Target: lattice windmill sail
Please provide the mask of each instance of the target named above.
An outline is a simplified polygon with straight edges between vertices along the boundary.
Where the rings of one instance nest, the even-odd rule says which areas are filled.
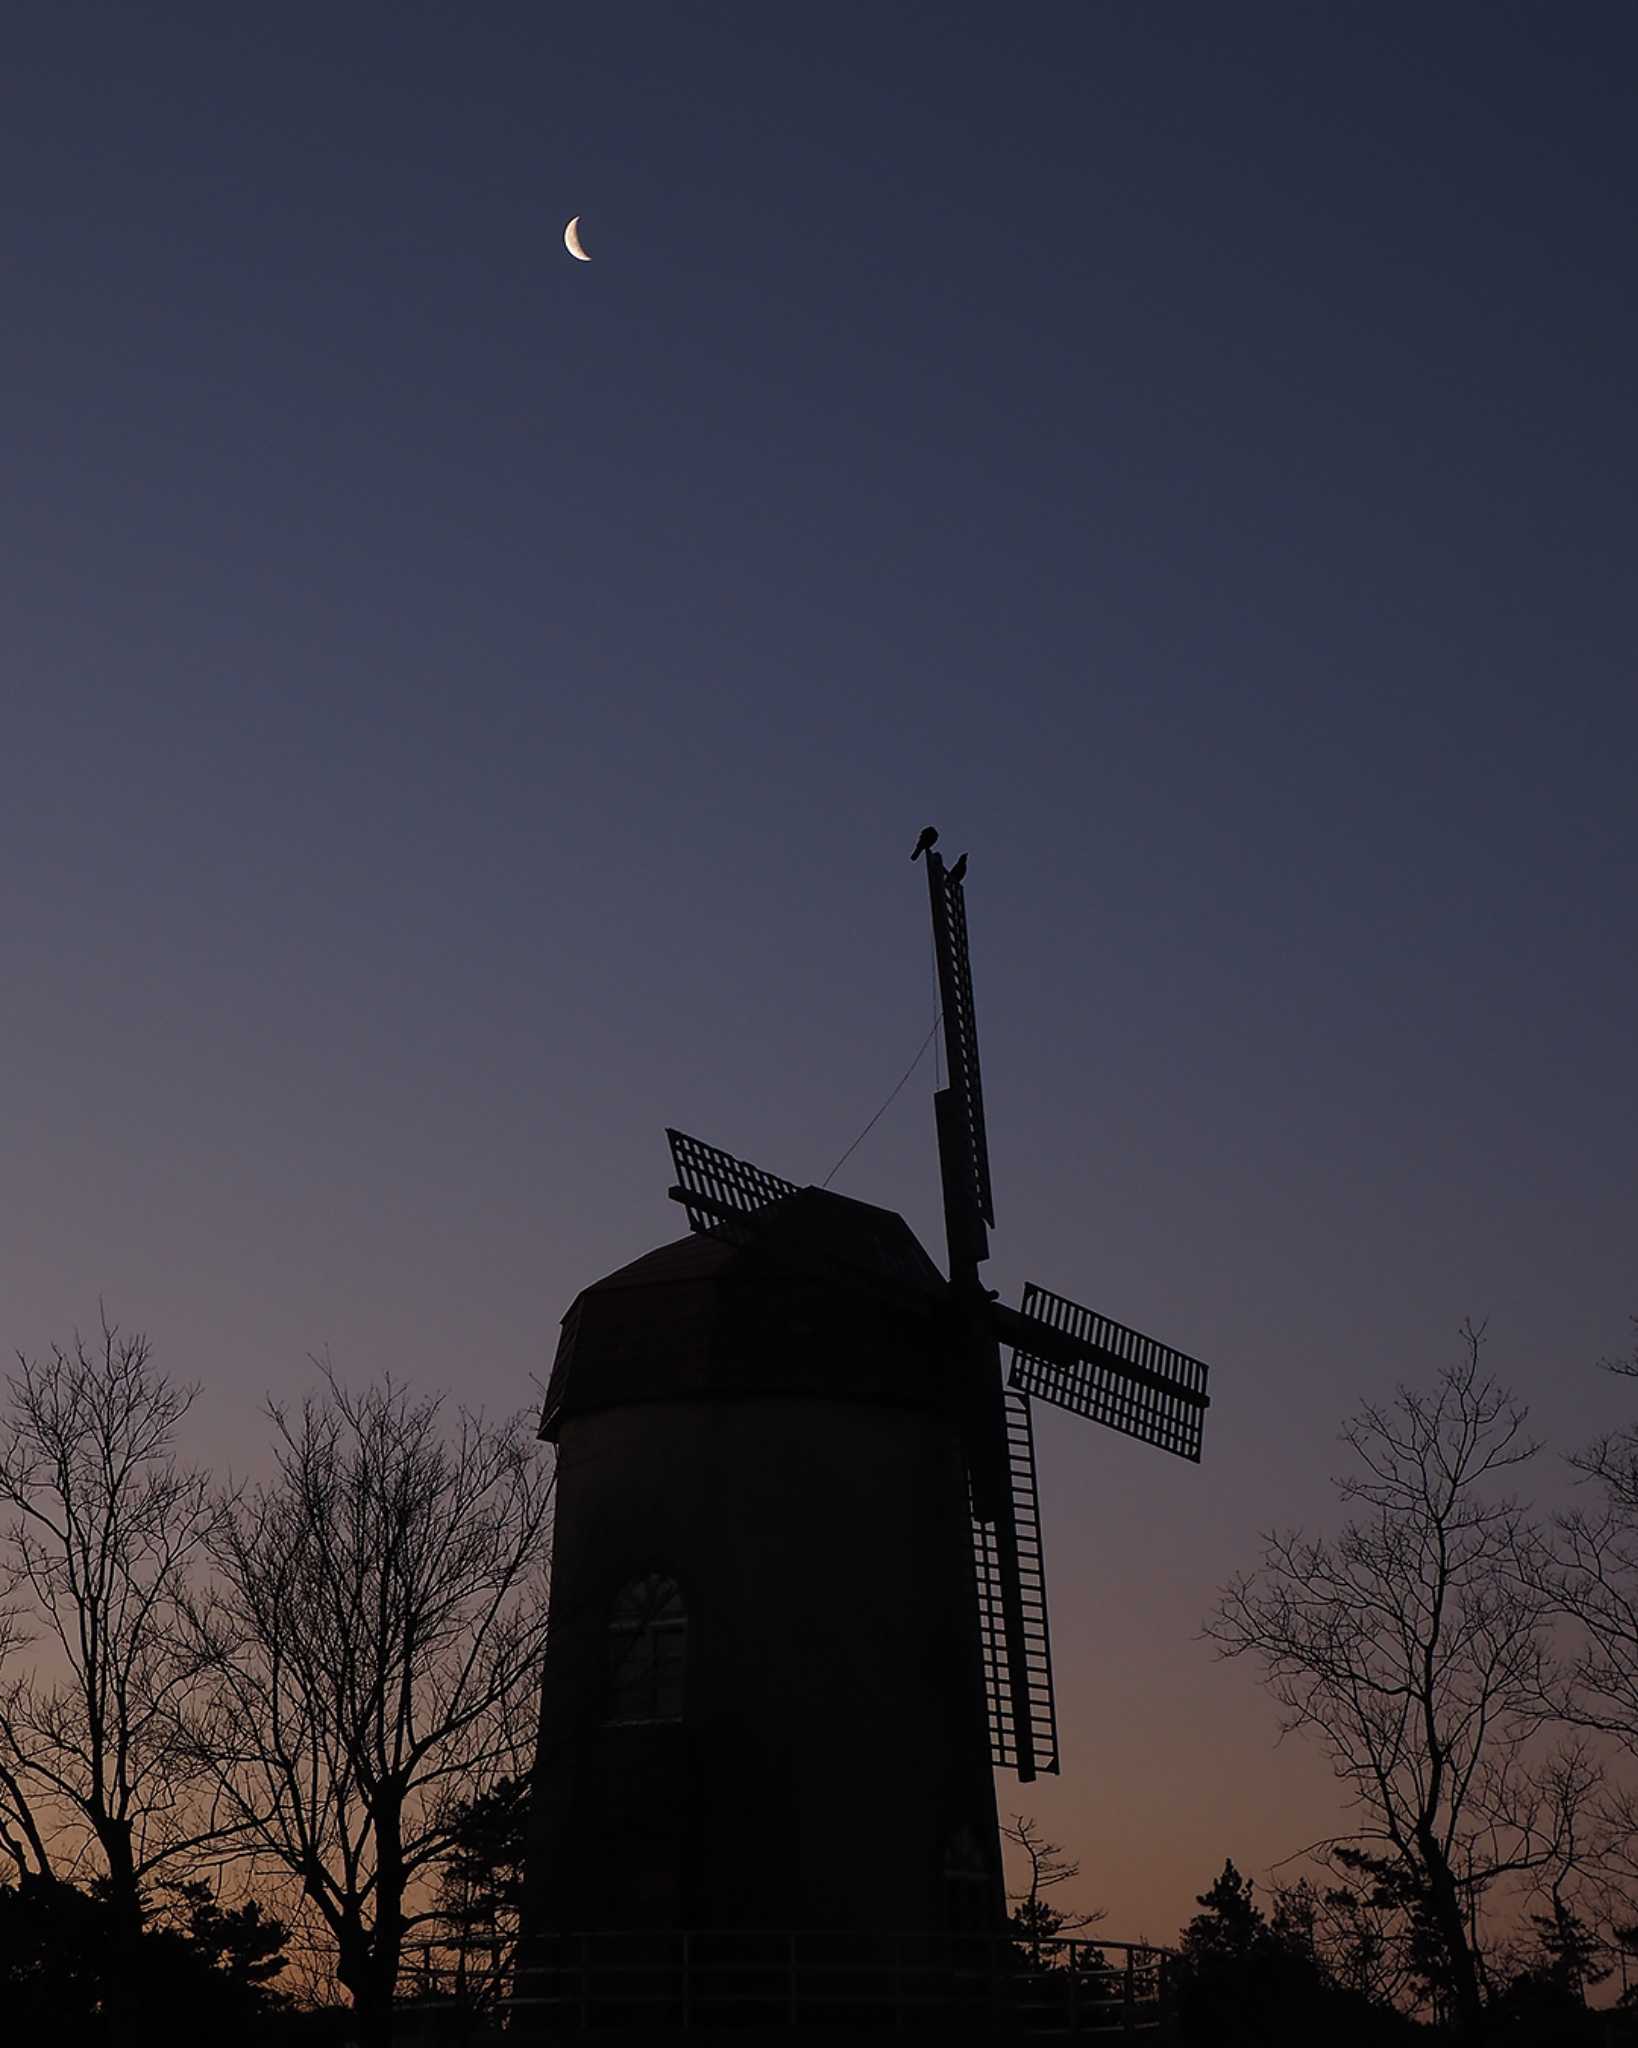
[[[1002,1316],[1014,1348],[1009,1385],[1196,1463],[1200,1459],[1207,1369],[1200,1361],[1028,1282],[1019,1317]]]
[[[1031,1409],[1036,1398],[1197,1463],[1208,1396],[1206,1365],[1182,1352],[1030,1282],[1017,1309],[995,1300],[978,1277],[994,1216],[964,897],[964,859],[952,870],[930,849],[926,857],[949,1083],[934,1098],[947,1244],[951,1326],[951,1386],[967,1469],[979,1638],[992,1761],[1027,1780],[1060,1767]],[[669,1194],[685,1206],[693,1229],[740,1239],[752,1218],[804,1189],[677,1130],[669,1133],[677,1180]],[[1003,1345],[1012,1352],[1005,1382],[999,1357]]]
[[[697,1231],[731,1229],[737,1220],[801,1190],[798,1186],[672,1128],[667,1131],[678,1183],[669,1190],[670,1197],[684,1204],[691,1226]]]

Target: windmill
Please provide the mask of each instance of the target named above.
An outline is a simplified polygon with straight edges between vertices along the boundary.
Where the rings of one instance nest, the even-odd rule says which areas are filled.
[[[980,1281],[994,1215],[964,896],[965,858],[947,869],[928,828],[913,858],[925,853],[948,1083],[933,1096],[948,1256],[950,1384],[965,1458],[991,1761],[1027,1781],[1060,1768],[1031,1411],[1036,1398],[1195,1463],[1200,1457],[1208,1369],[1199,1360],[1031,1282],[1016,1309],[1003,1304]],[[669,1196],[684,1205],[692,1230],[733,1239],[756,1213],[808,1190],[677,1130],[667,1132],[677,1177]],[[1005,1380],[1000,1366],[1003,1347],[1012,1353]]]

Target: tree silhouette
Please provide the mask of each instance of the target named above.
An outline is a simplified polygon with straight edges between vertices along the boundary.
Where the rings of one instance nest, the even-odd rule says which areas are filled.
[[[23,1881],[81,1869],[89,1854],[104,1906],[103,1937],[133,1965],[149,1881],[222,1833],[218,1821],[189,1807],[198,1766],[178,1734],[177,1707],[192,1670],[177,1618],[212,1519],[208,1478],[176,1463],[175,1436],[197,1393],[153,1371],[146,1338],[122,1333],[104,1318],[99,1343],[56,1346],[42,1363],[20,1358],[0,1427],[0,1510],[8,1510],[0,1582],[8,1612],[0,1627],[0,1651],[40,1641],[51,1677],[28,1672],[0,1684],[0,1845]],[[138,2015],[116,2009],[116,2031],[135,2031]]]
[[[1572,1455],[1569,1462],[1596,1490],[1598,1506],[1567,1511],[1555,1518],[1556,1544],[1544,1579],[1559,1609],[1578,1625],[1581,1641],[1569,1674],[1563,1710],[1574,1724],[1613,1739],[1629,1758],[1638,1759],[1638,1424],[1627,1424]],[[1611,1788],[1604,1805],[1605,1857],[1611,1876],[1630,1892],[1638,1887],[1638,1804],[1628,1789]],[[1638,1380],[1638,1337],[1630,1359],[1605,1361],[1605,1369],[1620,1377]]]
[[[224,1908],[204,1882],[188,1881],[167,1886],[157,1904],[151,1901],[135,1944],[115,1947],[117,1910],[105,1879],[83,1889],[53,1877],[35,1875],[0,1890],[0,2007],[18,2039],[103,2042],[124,1997],[141,2011],[140,2036],[152,2038],[155,2015],[164,2014],[171,2025],[197,2029],[205,2039],[230,2035],[284,2003],[271,1983],[283,1969],[288,1929],[253,1901]]]
[[[1262,2043],[1268,2039],[1271,1943],[1267,1919],[1255,1902],[1253,1887],[1228,1859],[1220,1876],[1195,1902],[1202,1910],[1187,1925],[1181,1937],[1182,1970],[1179,1991],[1179,2017],[1183,2039],[1230,2043]]]
[[[1276,1889],[1277,1917],[1303,1928],[1305,1941],[1331,1984],[1367,2006],[1395,2010],[1416,1980],[1407,1948],[1403,1910],[1398,1902],[1382,1895],[1370,1873],[1360,1869],[1347,1845],[1337,1845],[1325,1858],[1326,1882],[1316,1885],[1308,1881]]]
[[[1001,1827],[1002,1836],[1024,1852],[1029,1880],[1023,1888],[1007,1893],[1013,1905],[1009,1918],[1014,1935],[1027,1947],[1033,1967],[1042,1966],[1042,1943],[1073,1935],[1105,1919],[1105,1909],[1077,1913],[1054,1906],[1043,1894],[1080,1876],[1080,1861],[1064,1858],[1062,1845],[1047,1841],[1037,1821],[1019,1813]]]
[[[198,1752],[212,1766],[218,1799],[263,1859],[291,1873],[328,1929],[364,2041],[385,2043],[405,1936],[438,1916],[429,1883],[450,1846],[462,1804],[525,1767],[544,1640],[549,1470],[519,1418],[497,1429],[463,1412],[446,1419],[440,1400],[415,1400],[389,1380],[354,1394],[327,1372],[325,1394],[293,1413],[269,1406],[277,1437],[275,1480],[224,1506],[211,1542],[219,1584],[191,1617],[210,1691],[194,1728]]]
[[[1365,1819],[1351,1842],[1373,1882],[1392,1889],[1413,1917],[1423,1971],[1439,1989],[1460,2032],[1479,2034],[1486,1992],[1477,1920],[1485,1893],[1502,1876],[1540,1870],[1559,1854],[1566,1807],[1586,1797],[1585,1770],[1572,1759],[1536,1767],[1530,1745],[1545,1720],[1552,1674],[1544,1642],[1552,1603],[1540,1582],[1540,1542],[1514,1502],[1493,1489],[1532,1455],[1523,1409],[1479,1370],[1482,1330],[1464,1324],[1466,1359],[1443,1374],[1431,1396],[1402,1386],[1391,1406],[1366,1406],[1341,1432],[1362,1468],[1338,1482],[1341,1498],[1361,1511],[1333,1541],[1277,1532],[1267,1536],[1260,1570],[1232,1581],[1206,1629],[1226,1655],[1254,1655],[1284,1713],[1284,1726],[1316,1735]]]
[[[285,1922],[267,1913],[255,1898],[225,1908],[206,1881],[180,1881],[167,1887],[171,1900],[171,1926],[214,1971],[231,1992],[244,1995],[241,2002],[250,2005],[266,2001],[270,1984],[286,1967],[284,1949],[290,1933]]]
[[[1254,1885],[1239,1872],[1231,1859],[1227,1859],[1222,1872],[1206,1892],[1197,1896],[1196,1904],[1203,1909],[1189,1924],[1182,1937],[1182,1954],[1196,1964],[1223,1961],[1238,1963],[1249,1957],[1266,1936],[1268,1922],[1254,1898]]]
[[[1201,1909],[1181,1934],[1177,2005],[1181,2039],[1222,2048],[1306,2048],[1321,2038],[1335,2048],[1396,2043],[1412,2038],[1410,2023],[1394,2010],[1339,1981],[1322,1949],[1323,1899],[1310,1885],[1300,1884],[1275,1892],[1272,1919],[1256,1903],[1255,1888],[1229,1859],[1214,1884],[1196,1900]]]
[[[1541,1976],[1568,2007],[1585,2008],[1588,1991],[1605,1982],[1612,1973],[1611,1966],[1604,1960],[1605,1946],[1596,1933],[1566,1900],[1554,1897],[1548,1911],[1529,1916],[1537,1937]]]
[[[521,1903],[530,1808],[528,1778],[503,1777],[453,1810],[448,1827],[448,1841],[439,1876],[440,1907],[452,1924],[488,1931],[510,1925]]]
[[[455,1995],[462,2003],[490,2004],[498,1994],[498,1982],[515,1951],[522,1897],[530,1810],[530,1786],[527,1777],[503,1777],[456,1808],[448,1821],[448,1842],[439,1867],[436,1896],[439,1926],[456,1948]],[[487,1966],[473,1973],[470,1960],[474,1950],[483,1952]]]

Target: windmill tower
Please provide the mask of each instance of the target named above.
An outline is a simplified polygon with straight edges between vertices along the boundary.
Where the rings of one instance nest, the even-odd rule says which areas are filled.
[[[566,1315],[541,1421],[559,1453],[552,1631],[545,1665],[527,1920],[536,1929],[789,1929],[908,1933],[997,1932],[1005,1922],[993,1769],[1027,1780],[1060,1767],[1030,1409],[1039,1398],[1193,1461],[1199,1458],[1207,1369],[1196,1360],[1032,1284],[1016,1309],[999,1303],[979,1280],[994,1219],[964,902],[964,871],[925,846],[949,1083],[934,1096],[948,1256],[943,1274],[897,1214],[775,1176],[675,1130],[668,1137],[690,1232],[582,1291]]]

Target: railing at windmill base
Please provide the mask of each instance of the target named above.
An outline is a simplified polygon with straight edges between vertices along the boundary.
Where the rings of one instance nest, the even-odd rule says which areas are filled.
[[[864,1934],[826,1931],[565,1932],[535,1939],[526,1957],[494,1954],[487,1944],[424,1943],[408,1958],[400,2004],[426,2016],[428,2038],[452,2044],[621,2029],[663,2031],[740,2027],[889,2031],[1003,2021],[1014,2034],[1171,2040],[1175,1955],[1152,1945],[1074,1937],[1030,1939],[986,1935]]]

